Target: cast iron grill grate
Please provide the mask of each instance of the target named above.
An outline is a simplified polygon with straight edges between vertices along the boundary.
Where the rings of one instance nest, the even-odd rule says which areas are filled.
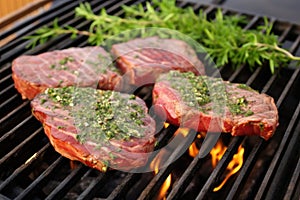
[[[88,28],[88,22],[74,18],[74,9],[79,2],[60,1],[60,3],[44,13],[1,33],[0,40],[16,35],[15,39],[1,47],[0,86],[1,84],[0,143],[0,198],[7,199],[110,199],[151,199],[155,198],[161,186],[171,172],[172,176],[172,183],[167,195],[167,199],[276,199],[300,199],[300,151],[299,147],[300,141],[300,95],[299,91],[300,81],[299,68],[295,68],[293,63],[288,67],[281,70],[280,74],[271,75],[267,70],[268,66],[250,71],[246,65],[234,70],[229,66],[225,66],[220,69],[223,79],[240,83],[245,83],[257,90],[268,94],[274,98],[279,111],[280,124],[273,138],[267,142],[262,139],[253,137],[231,137],[227,135],[221,137],[229,146],[216,168],[209,170],[210,156],[200,159],[199,157],[192,158],[185,154],[174,163],[160,170],[156,176],[152,173],[135,174],[116,171],[102,173],[77,163],[75,168],[71,170],[69,160],[58,155],[49,143],[40,124],[31,114],[29,101],[23,101],[14,88],[11,76],[11,61],[22,54],[35,54],[56,49],[61,49],[73,46],[86,46],[87,44],[84,37],[79,37],[75,40],[70,40],[66,35],[48,42],[31,50],[26,49],[27,42],[20,38],[42,26],[50,23],[58,16],[59,23],[71,25],[80,28]],[[273,32],[278,35],[283,47],[287,48],[290,52],[299,56],[300,52],[300,25],[298,25],[272,18],[274,23]],[[218,185],[226,172],[226,167],[241,144],[245,147],[244,163],[239,172],[230,179],[220,191],[214,193],[212,189]],[[123,0],[101,1],[91,0],[90,2],[95,12],[105,7],[110,14],[121,15],[120,4],[132,5],[141,2],[145,4],[144,0],[137,1]],[[250,29],[259,25],[263,22],[263,17],[258,15],[243,13],[225,8],[221,8],[225,15],[239,14],[248,17],[249,23],[243,28]],[[202,9],[211,17],[219,7],[212,5],[204,5],[195,3],[179,2],[178,5],[182,7],[191,6],[196,10]],[[162,144],[169,139],[176,130],[176,127],[170,126],[160,133],[159,140]],[[210,75],[214,75],[214,70],[210,70]]]

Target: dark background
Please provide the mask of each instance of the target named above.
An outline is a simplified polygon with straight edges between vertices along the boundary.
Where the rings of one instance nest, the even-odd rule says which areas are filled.
[[[194,2],[214,3],[218,4],[218,3],[226,8],[234,9],[235,10],[247,12],[251,14],[257,14],[276,17],[278,19],[285,21],[294,22],[292,23],[300,24],[300,0],[190,0]]]

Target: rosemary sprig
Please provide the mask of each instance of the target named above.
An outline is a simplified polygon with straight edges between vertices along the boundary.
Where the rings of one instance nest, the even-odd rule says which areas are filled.
[[[191,7],[185,8],[176,7],[175,0],[154,0],[152,3],[146,2],[146,9],[140,4],[133,6],[123,6],[124,16],[122,17],[107,14],[105,8],[97,15],[93,12],[91,6],[87,3],[80,4],[75,10],[76,17],[84,18],[91,22],[90,26],[88,30],[82,30],[69,26],[59,26],[57,18],[50,27],[43,27],[39,29],[32,35],[24,37],[32,42],[27,47],[33,47],[39,44],[43,44],[50,39],[63,34],[70,34],[71,38],[75,38],[79,35],[83,35],[88,37],[88,42],[92,45],[96,45],[103,44],[104,41],[127,30],[138,28],[157,27],[173,29],[187,35],[200,43],[204,48],[208,57],[212,58],[217,66],[222,66],[229,63],[236,68],[243,64],[247,64],[252,69],[257,66],[261,66],[268,61],[272,74],[280,66],[285,66],[292,60],[300,61],[299,57],[294,56],[286,50],[279,46],[277,36],[271,33],[272,25],[266,19],[263,26],[259,26],[258,28],[249,30],[244,30],[240,25],[247,22],[243,16],[224,16],[220,10],[217,12],[214,20],[209,20],[206,15],[200,10],[197,15]],[[141,37],[150,36],[157,33],[145,32]]]

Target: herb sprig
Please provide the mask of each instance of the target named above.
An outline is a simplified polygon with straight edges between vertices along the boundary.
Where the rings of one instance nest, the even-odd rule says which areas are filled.
[[[207,57],[212,58],[218,67],[229,63],[236,68],[246,63],[252,69],[256,66],[261,66],[268,61],[272,74],[280,66],[286,66],[292,59],[300,62],[300,58],[293,55],[288,51],[280,47],[277,36],[272,33],[272,25],[265,19],[265,24],[256,28],[257,29],[244,30],[240,25],[247,22],[244,16],[224,16],[220,10],[217,11],[214,20],[209,20],[206,14],[200,10],[197,15],[191,7],[184,8],[180,8],[176,6],[175,0],[154,0],[152,3],[146,2],[146,9],[140,4],[132,6],[121,6],[124,13],[123,17],[109,15],[104,8],[97,16],[93,11],[89,3],[83,3],[74,9],[76,17],[83,18],[91,22],[90,26],[88,30],[80,30],[74,27],[68,26],[60,26],[57,19],[54,21],[52,26],[39,28],[33,35],[24,37],[31,40],[29,47],[33,47],[39,44],[43,44],[50,39],[63,34],[70,34],[71,38],[75,38],[79,35],[87,36],[89,44],[94,45],[102,44],[106,40],[124,31],[137,28],[158,27],[176,30],[187,35],[201,44],[207,53]],[[150,32],[144,32],[142,37],[150,36],[154,34]]]

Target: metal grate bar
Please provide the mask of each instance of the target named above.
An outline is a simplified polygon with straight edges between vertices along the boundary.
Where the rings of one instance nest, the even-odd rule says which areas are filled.
[[[247,177],[246,174],[249,174],[252,167],[253,167],[254,163],[253,163],[258,154],[258,152],[262,149],[264,142],[263,140],[260,140],[252,150],[249,157],[247,159],[241,170],[239,175],[232,188],[232,189],[228,195],[228,198],[226,199],[233,199],[235,198],[235,194],[237,191],[241,186],[241,182],[243,182],[246,178]],[[262,91],[263,92],[265,93],[269,89],[271,85],[275,80],[275,77],[278,75],[273,75],[266,85],[265,86]],[[286,96],[286,93],[289,91],[290,87],[286,87],[281,95],[281,98]],[[299,74],[295,72],[289,82],[292,83],[295,81],[295,77]],[[290,51],[294,51],[297,45],[294,44],[291,48]],[[280,107],[281,103],[282,102],[276,103],[277,107]],[[285,31],[284,35],[288,34]],[[269,173],[271,173],[271,170],[269,170]],[[283,37],[280,38],[283,39]],[[266,187],[263,188],[266,189]],[[258,194],[260,193],[259,191]]]
[[[186,186],[192,179],[195,173],[199,170],[201,165],[203,161],[203,159],[200,159],[199,156],[196,156],[190,164],[189,166],[183,174],[178,181],[173,184],[173,187],[167,198],[168,200],[179,199],[181,194],[184,192]]]
[[[261,68],[258,68],[256,71],[250,78],[247,82],[247,84],[251,84],[254,80],[257,75],[258,75],[261,70]],[[234,80],[234,79],[240,72],[241,71],[237,71],[237,73],[234,73],[233,76],[230,77],[230,80]],[[289,29],[285,31],[281,38],[281,40],[284,38],[289,31],[289,30],[291,27]],[[256,18],[252,19],[252,23],[253,23],[252,25],[256,23],[255,22],[259,19],[257,16]],[[169,197],[172,197],[173,199],[173,194],[172,192],[174,191],[172,191]],[[251,28],[251,26],[250,27],[248,23],[247,28]],[[173,190],[175,191],[174,188]]]
[[[241,66],[236,70],[235,70],[231,77],[228,79],[228,81],[233,82],[244,69],[245,69],[246,65],[245,64]],[[253,26],[248,26],[248,24],[244,29],[246,30],[247,27],[249,29]],[[254,18],[257,20],[261,19],[257,17],[258,18]],[[272,24],[274,21],[271,21]],[[260,70],[259,68],[258,73]],[[260,68],[262,67],[257,67]],[[253,22],[255,22],[254,20]],[[253,25],[255,25],[254,23]]]
[[[183,7],[184,7],[189,3],[187,2],[182,1],[184,2],[180,2],[177,6],[182,8]]]
[[[21,149],[26,145],[27,145],[29,141],[30,141],[38,135],[36,134],[41,134],[42,132],[42,128],[39,128],[38,130],[33,133],[18,145],[5,155],[1,158],[0,163],[0,169],[2,169],[3,165],[13,159],[16,159],[16,156],[13,155],[15,155],[19,152],[20,154]],[[22,154],[24,155],[19,155],[18,159],[21,163],[23,159],[27,159],[23,156],[26,154]],[[11,141],[6,141],[9,142]],[[12,168],[12,165],[11,166]]]
[[[125,195],[127,193],[130,188],[129,186],[141,175],[137,174],[134,174],[128,173],[125,178],[124,176],[124,181],[109,195],[108,199],[116,199],[120,198],[120,193]],[[177,128],[171,125],[159,132],[157,139],[158,143],[154,150],[158,149],[166,145],[171,137],[172,135],[169,133],[174,133],[176,129]],[[149,162],[152,160],[150,157],[148,162]]]
[[[254,147],[251,152],[249,156],[246,160],[243,166],[228,195],[226,199],[235,199],[237,194],[236,194],[242,185],[241,183],[245,181],[252,168],[254,164],[253,162],[256,157],[263,147],[264,141],[260,140]],[[248,79],[246,83],[247,85],[251,85],[256,77],[257,77],[262,68],[260,67],[261,68],[257,68],[253,75]],[[262,91],[264,93],[269,89],[271,85],[275,80],[276,75],[273,75],[266,85]],[[280,42],[286,37],[290,30],[291,30],[292,26],[290,25],[279,38],[279,42]]]
[[[246,166],[249,167],[252,166],[250,161],[251,160],[255,157],[261,148],[262,146],[261,147],[262,142],[254,148],[250,155],[250,156],[252,155],[251,159],[249,160],[249,157],[246,162],[249,161],[247,164]],[[238,69],[229,79],[231,81],[235,80],[234,79],[240,72]],[[251,81],[252,83],[254,79],[253,77],[258,75],[258,73],[254,73],[254,75],[252,75],[252,78],[248,79],[247,84],[251,84]],[[238,181],[242,181],[242,179],[245,179],[245,174],[242,174],[239,176],[244,178],[240,178]],[[283,35],[280,39],[282,40],[288,32],[289,31],[285,31]],[[203,193],[202,197],[200,194],[198,197],[202,198],[206,195],[203,195],[208,192],[207,191]],[[244,168],[245,166],[244,164],[244,167],[242,167],[246,170],[243,171],[248,173],[250,172],[247,169],[248,168]],[[235,188],[236,191],[237,189],[237,187],[235,187],[239,184],[236,184],[234,188]],[[232,193],[229,195],[233,195],[233,193]],[[259,70],[258,70],[256,71],[261,71]],[[255,154],[252,154],[253,153]]]
[[[159,190],[163,183],[171,172],[172,168],[172,165],[168,165],[168,166],[160,170],[153,178],[147,186],[143,191],[139,197],[138,200],[142,200],[147,199],[147,200],[152,199],[154,199]]]
[[[299,159],[296,167],[293,174],[289,185],[287,189],[287,191],[284,197],[284,199],[292,199],[293,196],[296,192],[297,186],[299,186],[300,176],[300,159]],[[295,200],[298,197],[294,197]],[[299,200],[299,195],[298,198]]]
[[[107,177],[106,173],[100,173],[100,175],[95,178],[92,182],[80,195],[77,199],[78,200],[83,200],[92,199],[100,188],[103,187],[104,183],[108,177]]]
[[[0,95],[1,97],[8,96],[4,93],[7,93],[12,90],[14,89],[14,85],[13,84],[9,86],[0,91]],[[2,101],[2,98],[1,99]],[[4,101],[4,98],[3,99]]]
[[[249,174],[254,164],[253,161],[257,155],[263,147],[264,142],[261,138],[258,143],[256,143],[250,154],[245,161],[240,171],[238,176],[233,185],[232,188],[227,196],[227,200],[236,198],[236,194],[238,190],[241,186],[241,183],[245,181],[247,177],[246,175]]]
[[[14,96],[6,100],[2,105],[3,109],[4,108],[7,106],[4,105],[8,105],[7,107],[10,108],[11,108],[10,102],[13,101],[15,101],[16,98],[19,98],[19,96],[20,95],[16,94]],[[61,48],[61,49],[63,48],[67,48],[66,44],[63,39],[62,37],[61,42],[59,42],[56,40],[52,42],[56,44],[58,43],[62,45]],[[73,23],[75,24],[79,23],[77,21],[79,20],[75,21],[73,19]],[[52,45],[51,44],[53,43],[49,42],[48,45],[50,45],[53,47],[53,49],[55,45]],[[74,43],[79,40],[74,40],[72,41],[70,42],[72,43]],[[89,23],[87,22],[86,21],[83,25],[85,26]],[[23,46],[21,45],[25,46],[25,44],[23,43],[19,45]],[[78,28],[82,28],[82,26],[77,26]],[[11,74],[9,74],[9,78],[11,78]],[[108,4],[107,3],[105,4],[104,5],[104,6]],[[36,53],[37,53],[36,49],[35,52]],[[97,10],[94,11],[97,12]],[[14,55],[15,58],[16,55]],[[31,51],[33,50],[28,50]],[[9,67],[8,69],[10,70]],[[110,3],[112,3],[111,1]],[[70,45],[69,43],[68,45]],[[15,54],[15,52],[13,53]],[[40,50],[41,52],[41,49]]]
[[[45,19],[51,15],[59,13],[59,10],[63,8],[69,7],[71,3],[67,1],[60,1],[60,2],[55,5],[54,5],[46,11],[38,15],[34,16],[27,20],[25,20],[19,23],[13,27],[9,29],[4,31],[0,36],[0,40],[10,36],[10,35],[15,33],[28,26],[28,25],[32,25],[35,22],[42,19],[45,24]],[[64,10],[65,12],[69,10]],[[52,18],[51,20],[53,20]]]
[[[208,193],[212,190],[217,180],[217,177],[220,177],[221,175],[225,170],[227,166],[231,160],[233,156],[236,152],[244,137],[235,137],[231,142],[228,147],[226,151],[208,179],[205,184],[202,188],[197,197],[197,199],[203,199],[207,198]]]
[[[8,33],[3,33],[6,34],[15,35],[16,38],[4,46],[2,50],[3,52],[7,52],[11,50],[20,43],[24,42],[23,37],[25,35],[31,34],[37,29],[41,27],[46,25],[50,25],[54,19],[63,15],[60,19],[60,21],[66,19],[71,19],[73,14],[74,14],[74,7],[79,3],[75,1],[76,2],[69,3],[65,6],[61,7],[58,9],[56,5],[55,9],[56,7],[56,12],[52,12],[54,11],[52,9],[33,18],[28,21],[29,22],[25,21],[11,29]],[[26,27],[25,31],[24,27]],[[27,25],[22,25],[25,24]]]
[[[0,144],[15,133],[14,125],[21,126],[26,125],[31,118],[30,110],[24,112],[29,104],[28,100],[25,102],[20,100],[20,95],[17,95],[13,88],[10,69],[10,64],[4,64],[0,70],[5,75],[0,79],[0,84],[4,85],[8,85],[0,94],[7,96],[0,105],[4,107],[4,117],[0,119],[1,127],[4,131],[5,135],[0,138]],[[300,138],[293,131],[299,117],[299,104],[293,116],[292,116],[279,147],[274,154],[275,156],[267,172],[272,175],[264,175],[263,177],[266,185],[261,185],[263,193],[275,191],[275,187],[283,173],[285,167],[278,164],[288,163],[288,158],[291,154],[294,139]],[[23,53],[35,53],[53,49],[61,49],[72,45],[81,46],[88,45],[83,36],[75,40],[69,40],[67,36],[62,36],[32,50],[24,50],[26,42],[18,39],[5,46],[8,50],[5,54],[4,61],[9,62],[14,58]],[[248,137],[237,137],[232,139],[226,152],[216,168],[208,179],[198,195],[198,198],[208,197],[215,183],[225,170],[229,161],[241,143],[248,140]],[[267,143],[260,139],[251,150],[246,159],[241,170],[235,179],[226,199],[235,199],[240,191],[241,187],[248,177],[250,172],[253,168],[260,153]],[[48,199],[52,199],[63,198],[74,185],[78,183],[82,175],[87,171],[92,172],[93,170],[82,165],[74,170],[64,178],[62,182],[49,194]],[[176,199],[180,198],[186,187],[192,179],[195,172],[201,167],[203,159],[199,159],[195,157],[186,170],[174,184],[170,193],[167,199]],[[77,27],[83,28],[88,27],[89,22],[69,18],[74,14],[70,11],[71,7],[71,1],[69,4],[65,3],[65,7],[58,12],[49,11],[49,16],[43,15],[33,21],[41,20],[31,28],[20,34],[26,34],[45,23],[51,22],[57,14],[62,15],[61,22],[66,20],[66,24],[76,24]],[[49,172],[48,177],[39,176],[35,181],[31,182],[18,198],[34,198],[35,192],[44,186],[52,178],[50,174],[56,173],[53,167],[58,162],[56,169],[63,162],[61,157],[56,160],[50,162],[52,167],[48,167]],[[38,164],[38,159],[43,160],[40,153],[38,157],[16,169],[15,173],[9,175],[7,179],[0,184],[0,190],[5,190],[13,187],[16,182],[22,181],[22,176],[29,174],[31,169]],[[173,171],[176,165],[172,165],[161,170],[149,183],[139,198],[142,199],[150,199],[154,197],[167,176]],[[105,184],[105,180],[110,177],[111,173],[99,173],[100,175],[94,178],[92,182],[83,192],[78,199],[91,199],[96,196],[99,199],[105,199],[101,195],[99,191]],[[126,174],[122,180],[121,184],[116,187],[107,199],[122,199],[130,189],[131,185],[140,178],[140,174]],[[248,73],[246,66],[241,66],[238,70],[233,72],[229,77],[230,81],[239,80],[241,76],[249,76],[249,78],[245,81],[247,85],[255,85],[266,71],[262,68],[258,68],[252,73]],[[290,99],[289,94],[294,91],[299,77],[299,69],[292,73],[291,71],[291,80],[287,82],[277,101],[277,107],[283,109],[284,103]],[[120,16],[124,13],[120,9],[120,5],[125,4],[135,4],[131,1],[127,0],[115,4],[110,1],[102,1],[98,5],[96,0],[92,2],[94,11],[100,10],[104,6],[109,6],[108,11]],[[39,125],[31,136],[19,144],[15,144],[15,147],[5,156],[2,164],[0,159],[0,168],[3,163],[7,163],[11,156],[21,150],[35,139],[33,139],[41,129]],[[291,179],[289,183],[289,189],[284,197],[294,197],[293,194],[297,189],[295,183],[299,182],[299,162],[294,164],[294,171],[288,173],[294,174],[295,178]],[[267,92],[271,93],[274,86],[280,78],[278,75],[270,75],[270,78],[262,88],[262,92]],[[250,15],[251,20],[243,29],[250,29],[257,24],[262,17],[255,15]],[[281,41],[285,39],[293,31],[292,24],[288,24],[287,29],[284,30],[279,39]],[[200,4],[181,2],[180,7],[194,5],[193,9],[200,9]],[[295,51],[299,45],[300,36],[299,35],[290,49],[291,52]],[[219,7],[213,6],[204,7],[206,13],[212,13]],[[220,69],[221,73],[228,71],[228,66],[225,66]],[[48,142],[46,148],[54,152]],[[232,11],[223,9],[222,12],[225,14]],[[274,183],[270,183],[272,176],[276,179]],[[12,29],[10,35],[19,30]],[[45,146],[38,151],[45,150]],[[271,170],[278,170],[275,172],[269,172]],[[14,124],[8,123],[15,120]],[[25,134],[31,134],[29,130]],[[61,12],[64,8],[66,13]],[[43,198],[43,194],[38,194]],[[20,25],[20,29],[24,28]],[[268,189],[270,184],[272,187]]]
[[[38,192],[40,187],[41,188],[44,185],[45,181],[51,177],[49,176],[53,176],[56,171],[57,171],[59,166],[62,165],[63,161],[67,161],[66,160],[64,157],[60,156],[57,160],[50,165],[46,170],[29,185],[26,189],[15,198],[15,200],[26,199],[30,198],[30,195],[35,192]]]
[[[27,100],[26,102],[24,102],[16,108],[14,109],[3,117],[3,118],[0,119],[0,123],[3,127],[4,130],[1,131],[5,131],[6,127],[7,129],[6,125],[13,117],[14,119],[14,115],[15,117],[17,113],[21,111],[21,109],[23,109],[30,104],[29,103]],[[12,99],[13,99],[13,98],[9,98]],[[15,98],[17,97],[13,97]],[[20,117],[22,116],[18,116]],[[19,119],[21,118],[17,118]]]
[[[282,158],[274,176],[267,194],[266,199],[273,199],[278,198],[281,194],[283,197],[281,190],[282,189],[286,190],[286,188],[281,186],[288,186],[282,182],[288,182],[286,181],[291,180],[291,177],[292,173],[290,172],[291,168],[294,168],[293,163],[296,163],[299,158],[300,153],[299,146],[298,146],[300,139],[300,135],[295,132],[291,131],[297,126],[299,131],[300,123],[296,123],[300,121],[300,102],[299,100],[298,105],[298,106],[291,120],[286,132],[285,137],[291,137],[290,141],[286,146],[286,150],[281,149],[277,151],[277,153],[274,158],[277,158],[276,155],[280,153],[278,152],[282,152]],[[272,168],[268,169],[272,171]],[[290,177],[287,179],[285,178]],[[284,143],[284,141],[281,142]]]
[[[3,134],[0,139],[0,144],[4,142],[2,141],[6,142],[4,141],[6,140],[14,134],[17,129],[18,129],[26,123],[31,119],[33,119],[33,117],[31,116],[26,117],[28,118],[24,118],[26,119],[17,125],[12,129],[6,133]]]
[[[295,78],[299,75],[299,68],[297,68],[294,73],[289,82],[287,83],[286,88],[283,92],[283,93],[280,97],[277,102],[278,108],[282,103],[283,101],[287,96],[289,89],[294,83]],[[293,43],[292,49],[297,49],[295,48],[299,45],[300,41],[300,34],[297,38],[297,39],[294,44]],[[289,51],[292,52],[294,51]]]
[[[255,71],[247,81],[246,83],[247,85],[251,85],[257,77],[260,72],[261,72],[262,68],[263,67],[258,67]],[[278,39],[278,42],[281,43],[287,36],[291,30],[292,29],[292,25],[290,23],[288,26],[280,36]]]
[[[81,28],[76,25],[81,24],[83,25],[81,26],[87,26],[90,22],[86,20],[81,19],[72,17],[74,14],[74,9],[72,9],[71,12],[66,12],[66,13],[63,17],[59,18],[59,23],[63,23],[65,25],[69,25],[74,26],[78,28]],[[3,64],[4,63],[8,62],[17,56],[21,54],[23,54],[26,49],[27,44],[29,44],[29,41],[25,41],[21,40],[16,42],[21,43],[17,45],[20,47],[18,49],[14,49],[14,51],[3,51],[8,53],[3,55],[2,60]],[[54,42],[48,42],[47,45],[42,45],[45,47],[49,46],[50,44],[52,48],[53,47],[58,43],[59,38],[67,38],[66,36],[64,37],[60,37],[54,40]],[[36,48],[32,50],[28,50],[25,52],[36,53],[42,50],[37,47]],[[112,1],[106,1],[104,4],[104,6],[108,5],[112,4],[112,6],[114,2]],[[50,21],[49,24],[50,25],[53,20],[55,16],[56,15],[54,15],[52,20],[48,20]],[[98,12],[100,10],[93,10],[94,12]],[[93,1],[92,3],[91,1],[91,5],[94,5]],[[65,18],[69,19],[67,20],[67,22]],[[32,34],[33,32],[32,33],[28,33],[28,34]],[[99,6],[102,8],[103,6]],[[37,29],[38,27],[34,28]],[[61,13],[64,14],[64,12]],[[55,45],[51,45],[53,44],[55,44]],[[14,44],[13,47],[15,47]],[[61,42],[63,41],[62,39]]]
[[[66,194],[80,179],[87,169],[88,168],[82,165],[84,164],[80,164],[80,165],[75,168],[77,169],[72,170],[70,174],[47,196],[46,200],[51,200],[51,199],[55,200],[58,199],[62,199]]]
[[[0,80],[0,84],[2,84],[6,81],[11,78],[11,74],[8,75]]]
[[[119,184],[115,190],[108,196],[107,200],[115,200],[120,199],[125,196],[126,196],[126,193],[138,179],[139,177],[140,179],[140,174],[128,174],[124,179],[121,184]]]
[[[6,63],[5,65],[4,62],[2,63],[2,60],[1,60],[1,64],[2,65],[0,69],[0,72],[2,76],[2,73],[4,73],[4,71],[6,71],[6,70],[10,70],[10,68],[11,67],[10,64]],[[1,57],[0,57],[1,58]],[[3,64],[3,65],[2,64]]]
[[[295,125],[298,121],[297,122],[297,118],[300,112],[300,104],[298,104],[298,106],[293,116],[285,133],[281,143],[278,149],[276,154],[275,154],[271,164],[261,185],[260,189],[259,189],[257,194],[256,199],[262,199],[269,185],[271,180],[272,180],[272,182],[277,184],[281,181],[280,180],[273,178],[274,173],[278,174],[278,170],[274,170],[278,167],[280,160],[280,164],[279,168],[282,167],[286,167],[283,163],[283,158],[284,160],[287,156],[282,155],[285,154],[287,150],[285,152],[284,150],[289,141],[291,141],[288,146],[289,147],[294,147],[294,145],[290,144],[297,141],[297,139],[296,138],[292,139],[290,139],[292,132],[293,134],[292,130]],[[269,195],[274,195],[275,193],[276,192],[272,191],[267,193],[271,194]],[[269,187],[274,191],[274,187],[273,185],[273,187]],[[294,137],[298,137],[297,136],[297,134],[294,134]],[[275,186],[275,187],[278,187],[278,185]]]
[[[75,1],[73,2],[69,2],[68,5],[61,8],[57,9],[56,8],[54,12],[50,12],[50,14],[45,17],[44,17],[35,25],[34,25],[25,31],[19,36],[25,35],[25,34],[29,35],[34,33],[35,30],[43,26],[47,25],[51,25],[54,19],[58,17],[59,17],[59,22],[65,25],[66,25],[65,22],[71,23],[73,21],[74,17],[74,8],[79,5],[79,1]],[[4,47],[7,48],[11,48],[9,49],[3,49],[4,53],[5,52],[13,48],[20,43],[25,43],[25,41],[20,37],[19,38],[11,42]],[[105,1],[107,2],[103,2],[103,6],[107,6],[114,1]],[[90,3],[92,7],[93,7],[95,3],[100,3],[97,1]],[[21,26],[20,30],[23,27]],[[75,19],[78,20],[80,19]]]
[[[50,143],[48,143],[43,147],[37,152],[36,151],[36,156],[31,159],[27,164],[22,165],[13,172],[9,177],[5,179],[5,181],[0,184],[0,192],[7,190],[7,188],[11,185],[13,185],[16,179],[23,176],[23,175],[31,172],[35,164],[36,165],[40,161],[39,159],[44,152],[45,152],[51,148],[50,145],[51,147]]]
[[[171,150],[170,148],[170,151],[173,151],[169,158],[165,163],[167,163],[167,166],[161,169],[160,170],[153,178],[141,194],[138,199],[140,200],[145,199],[153,199],[157,193],[164,181],[171,172],[171,171],[174,167],[174,163],[172,163],[179,154],[180,156],[180,152],[182,152],[186,150],[190,145],[193,141],[195,136],[192,134],[190,133],[186,136],[187,138],[185,143],[181,142],[175,150]],[[193,139],[192,141],[189,140]]]
[[[244,30],[250,29],[251,27],[256,26],[254,25],[258,22],[259,18],[258,16],[254,16],[247,24],[244,28]],[[235,71],[230,78],[233,80],[236,78],[237,74],[239,74],[242,70],[244,66],[239,67],[236,71],[235,69]],[[226,67],[227,66],[222,66],[220,69],[220,71],[216,70],[212,75],[214,77],[218,76],[218,74],[221,70],[221,73]]]
[[[206,197],[208,193],[208,192],[212,190],[216,180],[216,177],[220,176],[221,173],[223,173],[235,152],[240,144],[241,141],[235,139],[235,142],[229,144],[233,146],[233,147],[230,148],[235,148],[234,152],[233,153],[231,149],[230,151],[230,155],[226,156],[228,155],[225,153],[222,158],[218,164],[218,165],[214,170],[214,171],[209,178],[198,195],[197,199],[202,199]],[[233,74],[229,77],[229,81],[234,81],[239,74],[242,73],[242,72],[245,67],[245,65],[243,65],[236,70],[235,70]],[[258,17],[254,17],[245,27],[244,29],[249,29],[256,24],[259,19]],[[247,84],[251,84],[252,80],[251,80],[247,82],[249,83]],[[229,146],[228,149],[225,151],[228,152],[229,150]],[[256,77],[258,73],[255,75]],[[259,72],[260,70],[257,71]]]
[[[1,118],[0,123],[4,122],[7,119],[5,118],[9,118],[8,116],[14,115],[15,113],[16,112],[28,105],[30,104],[28,103],[30,102],[26,101],[25,102],[20,99],[20,95],[19,94],[15,94],[9,98],[4,102],[1,105],[2,113],[0,115]]]
[[[71,5],[74,6],[70,8],[68,6],[63,8],[64,9],[58,9],[58,15],[55,14],[57,13],[52,13],[52,15],[46,16],[48,17],[35,25],[34,24],[30,27],[23,33],[15,33],[18,34],[18,38],[17,38],[6,45],[2,52],[6,52],[7,53],[3,55],[9,54],[7,56],[3,56],[3,60],[4,62],[13,55],[10,55],[10,50],[14,50],[12,53],[17,53],[14,49],[16,46],[20,46],[21,44],[23,51],[24,51],[27,44],[29,44],[29,41],[24,40],[23,37],[25,34],[29,35],[34,33],[37,29],[42,27],[43,26],[47,25],[51,25],[53,20],[57,17],[59,17],[59,23],[64,24],[69,21],[71,22],[74,18],[74,8],[73,8],[76,5]],[[63,15],[63,16],[60,15],[64,14]]]

